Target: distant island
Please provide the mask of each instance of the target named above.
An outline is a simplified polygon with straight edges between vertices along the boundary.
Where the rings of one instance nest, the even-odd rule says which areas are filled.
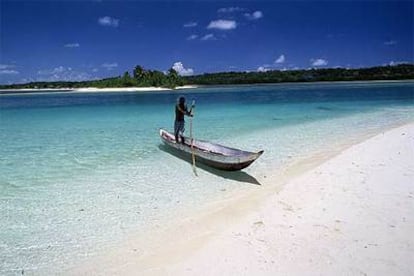
[[[352,69],[338,68],[318,69],[296,70],[271,70],[263,72],[227,72],[209,73],[191,76],[181,76],[172,68],[165,73],[157,70],[146,70],[141,66],[137,66],[132,70],[132,75],[127,71],[121,76],[96,80],[73,82],[64,81],[48,82],[33,82],[21,84],[0,85],[0,89],[70,89],[90,87],[101,88],[153,87],[161,87],[174,89],[179,86],[188,85],[223,85],[246,84],[276,83],[291,82],[309,82],[332,81],[357,81],[380,80],[399,80],[414,79],[414,64],[401,64],[393,66],[381,66],[366,68]]]
[[[274,70],[263,72],[226,72],[189,76],[184,78],[184,83],[190,85],[216,85],[239,84],[281,83],[286,82],[310,82],[333,81],[357,81],[380,80],[397,80],[414,79],[414,64],[401,64],[394,66],[382,66],[366,68],[354,69],[337,68],[321,69],[295,70],[285,70],[287,71]]]

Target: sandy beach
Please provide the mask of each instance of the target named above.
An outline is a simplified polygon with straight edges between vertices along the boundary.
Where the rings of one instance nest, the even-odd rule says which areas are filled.
[[[134,87],[114,88],[101,88],[91,87],[74,89],[75,92],[132,92],[153,91],[168,91],[175,90],[188,89],[192,89],[197,88],[197,86],[191,85],[187,85],[183,86],[179,86],[173,89],[169,88],[161,87]]]
[[[187,89],[192,89],[197,88],[197,86],[191,85],[187,85],[183,86],[180,86],[173,89],[161,87],[125,87],[121,88],[117,87],[105,88],[90,87],[78,88],[58,88],[54,89],[50,88],[41,89],[43,88],[35,89],[1,89],[0,94],[19,94],[21,91],[21,94],[31,94],[55,92],[64,93],[79,93],[83,92],[88,93],[92,93],[115,92],[149,92],[178,90]]]
[[[412,275],[414,271],[411,261],[414,257],[414,221],[412,215],[414,211],[414,124],[409,124],[385,132],[360,143],[349,147],[337,155],[323,162],[311,161],[312,165],[301,165],[303,170],[296,168],[294,173],[287,171],[272,178],[272,182],[284,184],[270,187],[264,187],[224,202],[217,202],[205,212],[181,221],[165,233],[155,231],[144,241],[140,239],[131,239],[120,249],[69,272],[77,274],[160,275],[321,275],[343,274],[348,275]]]

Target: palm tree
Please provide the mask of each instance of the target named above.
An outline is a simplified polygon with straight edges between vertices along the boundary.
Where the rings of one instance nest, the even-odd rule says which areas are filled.
[[[135,78],[139,81],[141,81],[144,76],[145,72],[144,68],[142,66],[138,65],[134,68],[133,73],[134,78]]]

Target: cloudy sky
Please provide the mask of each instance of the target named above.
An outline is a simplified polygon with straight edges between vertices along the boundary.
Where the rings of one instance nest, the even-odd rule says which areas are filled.
[[[199,74],[207,72],[232,71],[263,71],[275,69],[281,70],[303,68],[348,67],[364,67],[414,61],[413,52],[413,1],[188,1],[49,1],[18,1],[0,0],[0,83],[11,83],[41,80],[85,80],[119,75],[139,64],[145,68],[165,71],[173,67],[183,75]]]

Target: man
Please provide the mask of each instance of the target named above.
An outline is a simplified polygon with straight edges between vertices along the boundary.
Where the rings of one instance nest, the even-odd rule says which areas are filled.
[[[180,96],[178,100],[178,102],[175,107],[175,114],[174,131],[175,139],[178,144],[179,140],[179,135],[181,139],[181,143],[185,144],[184,143],[184,139],[183,134],[185,130],[185,124],[184,115],[192,117],[193,116],[191,112],[194,106],[192,106],[189,112],[187,106],[185,103],[185,97],[181,96]]]

